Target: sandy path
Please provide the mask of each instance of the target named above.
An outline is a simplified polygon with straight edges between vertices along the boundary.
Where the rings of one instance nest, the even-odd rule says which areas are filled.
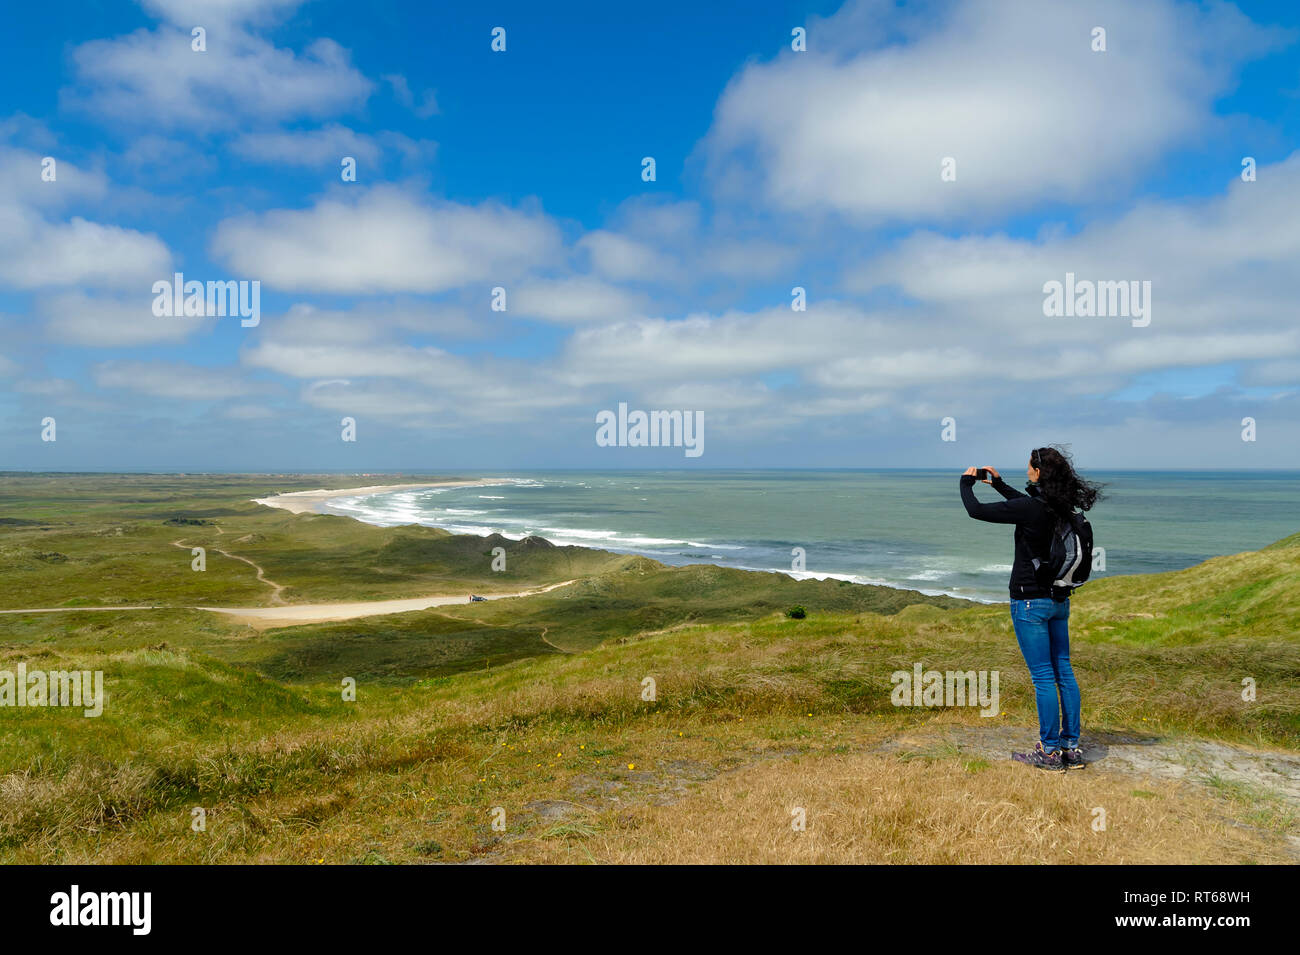
[[[371,601],[253,607],[212,607],[208,606],[176,607],[153,605],[24,608],[0,610],[0,614],[58,613],[187,609],[219,613],[259,630],[311,623],[332,622],[372,616],[423,610],[438,606],[463,605],[471,602],[468,595],[456,594]],[[576,580],[568,580],[541,588],[513,593],[481,595],[488,600],[497,600],[545,593],[572,584]],[[555,647],[562,652],[572,652]]]
[[[477,479],[406,484],[378,485],[330,490],[324,489],[288,492],[261,499],[253,499],[254,503],[286,510],[294,514],[315,513],[318,506],[333,499],[360,496],[405,490],[452,487],[496,486],[510,482],[496,479]]]
[[[246,623],[256,629],[263,629],[312,623],[340,621],[370,616],[417,611],[439,606],[470,604],[468,595],[443,595],[423,597],[373,601],[238,608],[204,607],[191,608],[229,615],[238,622]],[[547,592],[572,584],[574,579],[541,588],[515,593],[483,595],[489,600],[528,596]]]
[[[217,552],[229,558],[243,562],[254,568],[259,581],[272,587],[271,600],[273,604],[282,605],[287,604],[281,595],[285,587],[267,578],[262,567],[248,558],[233,554],[219,548],[211,548]],[[188,550],[197,545],[189,545],[179,540],[172,542],[174,546]],[[218,534],[222,532],[218,527]]]
[[[544,627],[540,636],[542,641],[555,649],[562,654],[572,654],[574,651],[563,648],[555,644],[547,638],[549,627]]]

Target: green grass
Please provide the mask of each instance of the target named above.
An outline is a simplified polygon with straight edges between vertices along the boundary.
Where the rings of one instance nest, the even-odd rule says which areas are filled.
[[[240,645],[233,653],[223,654],[282,682],[321,682],[349,677],[368,683],[408,684],[428,676],[452,674],[560,651],[543,642],[539,631],[521,627],[487,627],[432,613],[410,613],[351,622],[288,628],[272,631],[257,643]]]
[[[486,592],[505,592],[607,570],[624,558],[578,547],[555,547],[540,539],[521,541],[456,535],[426,527],[378,528],[330,515],[295,515],[250,503],[275,491],[347,485],[374,479],[368,476],[295,476],[7,475],[0,479],[0,572],[8,584],[0,598],[4,607],[103,605],[157,603],[173,606],[210,603],[255,604],[269,600],[270,588],[256,581],[253,568],[215,552],[218,547],[261,564],[269,578],[287,587],[286,599],[300,602],[413,596],[477,586]],[[208,547],[206,573],[191,571],[188,544]],[[500,546],[508,551],[505,571],[491,570],[492,548]],[[417,480],[416,476],[393,476],[391,480]]]
[[[181,609],[0,616],[0,668],[103,669],[110,702],[97,720],[62,709],[0,709],[0,861],[396,861],[458,860],[545,843],[582,843],[597,831],[586,817],[533,820],[519,808],[534,799],[575,799],[574,786],[620,787],[628,800],[661,798],[660,783],[626,767],[690,763],[719,773],[783,753],[849,753],[884,735],[929,725],[936,714],[891,706],[889,675],[897,669],[996,669],[1001,673],[1002,717],[944,711],[942,719],[974,725],[1034,725],[1033,696],[1005,609],[900,591],[702,566],[671,568],[643,559],[507,541],[512,578],[500,590],[577,577],[577,585],[532,597],[258,632],[211,613]],[[344,519],[286,515],[242,502],[273,487],[264,479],[187,480],[168,492],[168,479],[0,479],[0,566],[9,605],[56,605],[69,599],[98,603],[255,603],[267,593],[246,564],[210,560],[207,576],[188,571],[188,556],[168,540],[209,540],[258,562],[295,600],[414,596],[446,585],[488,590],[490,543],[422,528],[370,528]],[[1074,664],[1085,693],[1085,724],[1090,732],[1205,738],[1296,750],[1300,743],[1300,534],[1259,552],[1224,557],[1175,573],[1098,580],[1075,598],[1071,624]],[[1220,779],[1217,798],[1242,824],[1276,833],[1295,832],[1295,814],[1274,797]],[[952,762],[982,779],[997,766],[936,747],[922,761]],[[512,838],[497,839],[484,812],[509,804]],[[194,805],[211,810],[210,831],[200,838],[187,828]],[[342,700],[342,677],[357,680],[357,702]],[[1256,680],[1258,700],[1241,700],[1242,678]],[[640,698],[647,675],[658,684],[654,703]],[[794,604],[808,608],[806,620],[784,616]]]

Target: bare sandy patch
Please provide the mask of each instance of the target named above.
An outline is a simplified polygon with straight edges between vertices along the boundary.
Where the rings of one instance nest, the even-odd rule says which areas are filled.
[[[404,484],[378,485],[337,489],[322,489],[288,492],[258,499],[252,499],[254,503],[286,510],[295,514],[317,512],[321,504],[337,499],[406,490],[455,487],[498,486],[509,482],[496,479],[474,479],[466,480]]]
[[[192,609],[221,613],[259,630],[312,623],[331,622],[374,616],[418,611],[440,606],[469,604],[470,594],[458,594],[371,601],[240,608],[196,607]],[[574,583],[570,580],[544,587],[516,593],[482,594],[486,601],[528,596],[548,592]]]

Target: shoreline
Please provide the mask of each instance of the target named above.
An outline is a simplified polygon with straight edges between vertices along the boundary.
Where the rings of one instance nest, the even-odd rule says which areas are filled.
[[[369,496],[406,490],[453,487],[485,487],[511,484],[509,480],[486,478],[435,482],[369,486],[329,490],[325,489],[290,492],[266,498],[253,499],[255,503],[283,509],[295,514],[308,513],[330,513],[319,509],[323,505],[340,498]],[[868,581],[851,579],[860,575],[843,572],[793,572],[780,568],[765,568],[702,561],[698,563],[755,573],[782,573],[795,580],[816,579],[840,579],[861,586],[877,586],[895,590],[916,592],[928,596],[944,596],[986,605],[1001,603],[999,599],[956,593],[949,590],[917,587],[875,579]],[[661,556],[634,549],[618,547],[594,547],[589,544],[570,544],[566,545],[646,557],[662,562]],[[394,526],[370,521],[355,515],[338,515],[377,527]],[[459,534],[465,533],[436,523],[415,522]],[[499,529],[501,536],[515,541],[523,538]],[[688,566],[665,563],[669,566]]]
[[[469,479],[461,480],[383,485],[372,485],[360,487],[287,492],[251,501],[264,506],[282,509],[294,514],[309,513],[321,513],[318,506],[340,498],[358,497],[407,490],[456,487],[497,486],[510,483],[500,479]]]

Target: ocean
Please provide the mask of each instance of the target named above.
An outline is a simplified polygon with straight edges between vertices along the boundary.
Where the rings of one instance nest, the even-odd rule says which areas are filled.
[[[392,492],[330,501],[319,509],[383,526],[418,523],[467,534],[499,533],[515,539],[534,534],[555,542],[644,555],[671,565],[706,563],[753,570],[782,571],[797,577],[829,577],[988,601],[1005,601],[1012,554],[1012,527],[970,520],[959,501],[958,473],[945,470],[703,470],[492,473],[507,484]],[[1089,515],[1106,566],[1093,577],[1178,570],[1214,556],[1256,549],[1300,530],[1300,472],[1094,472],[1086,475],[1107,485],[1105,498]],[[977,497],[987,502],[1001,499],[988,485],[976,484]],[[1003,474],[1013,487],[1024,488],[1023,472]],[[802,570],[798,570],[796,548],[802,548]]]

